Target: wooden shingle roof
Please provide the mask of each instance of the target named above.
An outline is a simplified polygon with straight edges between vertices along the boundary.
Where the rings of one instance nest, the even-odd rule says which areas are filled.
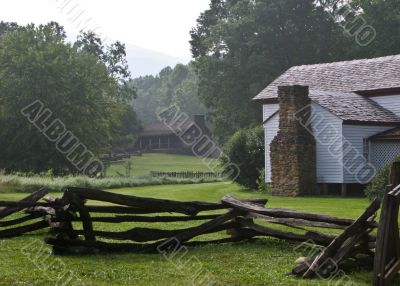
[[[310,90],[310,99],[341,119],[347,124],[354,123],[376,123],[377,125],[386,124],[396,125],[400,124],[400,118],[392,112],[384,108],[369,98],[355,93],[349,92],[327,91],[322,91]]]
[[[400,55],[394,55],[385,57],[321,64],[297,66],[293,67],[288,70],[269,85],[254,98],[256,100],[261,100],[276,99],[278,92],[277,87],[285,85],[308,85],[310,89],[323,90],[329,90],[351,92],[364,92],[382,90],[400,89]]]
[[[191,120],[187,120],[179,124],[179,126],[171,126],[171,128],[167,126],[167,125],[160,121],[155,121],[148,123],[144,125],[142,130],[139,134],[139,136],[152,136],[169,135],[181,133],[183,132],[193,125],[195,123]],[[180,129],[178,130],[174,130],[178,128]]]

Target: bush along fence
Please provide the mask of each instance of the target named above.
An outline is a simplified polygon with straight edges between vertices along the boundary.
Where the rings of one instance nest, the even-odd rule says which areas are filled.
[[[286,209],[265,207],[267,199],[239,200],[226,195],[219,203],[192,201],[186,202],[129,196],[92,189],[82,188],[67,188],[62,198],[43,197],[47,191],[41,190],[18,202],[0,201],[0,238],[10,238],[43,228],[49,228],[49,234],[45,242],[52,245],[54,254],[87,254],[103,252],[131,252],[135,253],[172,251],[182,245],[189,246],[234,242],[246,240],[256,237],[272,237],[291,242],[307,244],[311,242],[319,246],[318,252],[297,261],[298,265],[292,270],[292,274],[305,278],[320,278],[332,275],[333,270],[346,266],[374,266],[374,285],[390,285],[400,267],[400,247],[399,230],[397,221],[400,199],[400,185],[385,195],[379,226],[375,223],[376,214],[380,207],[380,202],[376,200],[355,220],[327,215]],[[172,227],[161,229],[135,226],[136,223],[147,223],[164,222],[166,227],[171,222],[200,221],[197,226],[178,229]],[[122,231],[106,231],[95,228],[97,222],[114,224],[123,223],[132,223],[132,228]],[[201,235],[225,231],[226,237],[219,239],[197,239]],[[307,230],[306,227],[334,230],[344,230],[339,235]],[[21,218],[3,221],[8,216],[17,212],[22,213]],[[38,222],[23,226],[16,225],[40,218]],[[378,227],[378,238],[372,235],[373,231]],[[296,232],[287,230],[281,226],[296,229]],[[261,225],[260,221],[268,222],[269,226]],[[103,204],[90,204],[93,200]],[[400,171],[399,165],[393,167]],[[41,197],[46,202],[39,202]],[[400,180],[395,180],[398,186]],[[166,215],[172,212],[176,215]],[[276,228],[272,225],[282,225]]]
[[[221,172],[198,172],[192,171],[172,172],[151,171],[150,174],[153,177],[169,177],[173,178],[192,179],[216,179],[225,178],[226,176]]]

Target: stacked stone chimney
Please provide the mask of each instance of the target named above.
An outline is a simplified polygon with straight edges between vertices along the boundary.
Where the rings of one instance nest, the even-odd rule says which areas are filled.
[[[301,123],[307,122],[311,114],[311,101],[308,95],[309,91],[307,86],[280,86],[278,89],[279,113],[279,130],[277,135],[270,144],[272,175],[272,194],[284,196],[297,196],[315,194],[317,189],[316,176],[316,146],[315,139],[309,126],[304,127]],[[297,117],[301,114],[301,120]]]

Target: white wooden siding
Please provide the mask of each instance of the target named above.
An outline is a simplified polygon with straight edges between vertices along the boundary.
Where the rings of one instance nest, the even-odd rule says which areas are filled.
[[[265,179],[266,183],[272,183],[271,176],[270,144],[277,134],[279,127],[279,114],[277,113],[268,121],[264,124],[265,136]]]
[[[317,183],[340,183],[343,181],[342,152],[342,120],[337,117],[316,103],[312,103],[312,113],[311,124],[314,135],[316,139],[317,163]]]
[[[312,115],[311,128],[316,136],[317,162],[317,179],[318,183],[341,183],[343,180],[343,170],[341,158],[342,156],[342,145],[341,141],[342,137],[342,120],[335,116],[325,109],[314,103],[312,105]],[[270,149],[270,144],[277,134],[279,127],[279,114],[277,114],[264,124],[265,134],[265,179],[267,183],[271,183],[271,172]],[[334,155],[340,153],[337,157]]]
[[[367,173],[367,163],[363,156],[364,140],[366,138],[368,138],[373,135],[387,130],[393,128],[393,126],[372,126],[350,125],[343,125],[343,150],[344,156],[343,161],[344,183],[367,183],[364,181],[360,182],[360,170],[365,170]],[[364,178],[371,177],[370,175],[365,175]]]
[[[400,116],[400,95],[392,95],[388,96],[383,96],[369,97],[383,107],[391,111],[397,115]]]
[[[264,104],[263,107],[263,122],[279,109],[279,104]]]

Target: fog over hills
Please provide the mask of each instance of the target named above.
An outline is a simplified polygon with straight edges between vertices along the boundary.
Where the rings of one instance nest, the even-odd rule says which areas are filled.
[[[173,67],[179,63],[187,64],[191,60],[188,58],[180,58],[164,54],[160,52],[150,50],[133,45],[129,44],[126,44],[127,59],[132,76],[134,78],[147,75],[155,75],[159,73],[164,67],[169,66]]]

